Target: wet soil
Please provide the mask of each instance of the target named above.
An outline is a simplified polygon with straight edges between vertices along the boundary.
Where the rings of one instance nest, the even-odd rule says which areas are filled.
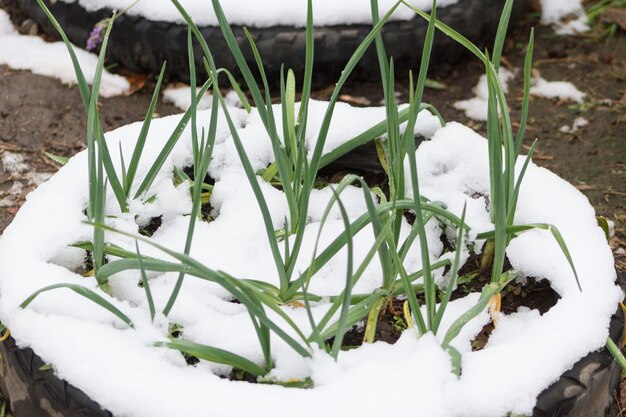
[[[539,25],[538,16],[530,13],[511,30],[504,55],[504,65],[521,71],[530,26],[536,29],[535,54],[535,69],[546,79],[552,81],[571,81],[587,95],[583,104],[538,98],[532,100],[525,145],[529,146],[536,137],[539,143],[534,162],[552,170],[573,184],[590,199],[598,214],[614,222],[615,230],[611,240],[620,284],[626,289],[626,133],[626,32],[618,30],[610,39],[595,39],[597,32],[576,36],[555,36],[550,29]],[[43,179],[57,170],[60,166],[47,157],[44,152],[69,157],[84,148],[86,127],[84,111],[77,87],[65,86],[56,80],[0,66],[0,156],[10,153],[21,155],[25,164],[20,170],[10,170],[0,162],[0,233],[5,229],[23,202],[25,195]],[[435,105],[447,121],[458,120],[484,133],[484,124],[472,121],[450,105],[456,101],[473,97],[472,90],[484,69],[478,62],[470,59],[458,63],[436,79],[446,88],[426,90],[425,100]],[[147,78],[144,88],[126,97],[100,99],[100,110],[105,131],[142,119],[150,101],[154,80]],[[348,84],[341,99],[354,105],[375,105],[380,103],[382,95],[379,83],[374,81],[368,83]],[[402,329],[402,317],[392,312],[402,310],[396,306],[381,317],[377,338],[393,341]],[[524,305],[523,294],[531,291],[549,299],[555,296],[540,283],[530,282],[527,287],[511,288],[505,298],[505,308]],[[513,120],[519,120],[522,92],[522,77],[518,76],[510,87],[509,100]],[[590,123],[572,134],[558,131],[564,125],[571,126],[576,117],[584,117]],[[159,101],[156,112],[162,116],[181,112],[173,106]],[[408,84],[400,75],[397,87],[401,99],[407,99]],[[626,395],[622,395],[610,415],[622,415],[622,408],[626,408]],[[327,99],[333,88],[329,86],[314,93],[314,98]],[[357,329],[346,337],[345,344],[357,343],[361,335]],[[0,0],[0,8],[12,9],[14,0]],[[14,21],[20,26],[26,17],[14,14]],[[622,383],[622,392],[626,394],[626,383]]]

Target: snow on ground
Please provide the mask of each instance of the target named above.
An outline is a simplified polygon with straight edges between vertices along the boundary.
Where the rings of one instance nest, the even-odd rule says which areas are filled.
[[[18,173],[26,171],[28,169],[28,165],[26,164],[24,156],[22,154],[8,151],[4,151],[1,158],[4,171],[14,173]]]
[[[540,0],[542,11],[541,22],[546,25],[550,25],[555,28],[557,34],[573,34],[579,32],[583,32],[588,30],[587,17],[581,0]]]
[[[572,125],[573,126],[563,125],[563,126],[559,128],[559,131],[563,133],[575,133],[581,128],[588,125],[589,121],[586,119],[582,117],[577,117],[574,121]]]
[[[4,172],[8,173],[9,177],[6,181],[11,181],[11,185],[9,189],[0,193],[0,207],[8,207],[15,206],[24,196],[27,191],[26,187],[32,188],[49,179],[51,175],[50,173],[43,173],[34,171],[27,163],[26,160],[22,154],[9,151],[3,151],[1,159],[1,165]]]
[[[586,353],[604,345],[610,318],[623,294],[617,286],[611,251],[588,200],[577,189],[547,170],[530,163],[521,191],[515,223],[552,223],[559,228],[574,259],[584,292],[579,291],[566,260],[549,232],[532,230],[512,240],[507,254],[513,266],[525,275],[549,280],[561,299],[544,315],[528,308],[503,316],[484,350],[471,352],[471,339],[489,319],[485,311],[472,321],[452,343],[462,353],[463,373],[459,379],[452,374],[450,358],[439,346],[442,334],[419,337],[409,329],[394,346],[381,342],[340,353],[338,361],[315,349],[312,359],[302,359],[277,337],[271,341],[276,375],[285,378],[311,376],[316,388],[304,390],[223,380],[214,373],[229,372],[227,367],[206,363],[188,367],[179,353],[152,345],[167,336],[168,321],[160,315],[151,323],[143,290],[136,285],[141,276],[135,271],[120,273],[110,280],[113,296],[103,295],[132,319],[136,327],[130,330],[105,310],[64,289],[44,294],[26,309],[18,305],[35,290],[56,283],[76,283],[96,289],[95,281],[71,272],[83,262],[85,252],[68,246],[93,234],[82,213],[88,198],[86,169],[88,156],[83,151],[32,194],[0,240],[0,316],[21,347],[31,347],[47,362],[52,363],[57,375],[76,385],[114,414],[136,417],[183,415],[190,417],[271,415],[276,417],[334,415],[350,410],[352,414],[369,417],[391,414],[417,414],[432,417],[499,417],[509,414],[530,414],[538,394]],[[191,255],[207,265],[239,277],[278,283],[258,207],[244,173],[222,114],[209,173],[216,179],[212,199],[215,221],[197,223]],[[457,216],[466,202],[470,237],[492,228],[486,202],[490,190],[486,139],[456,122],[440,129],[433,115],[423,111],[416,129],[428,138],[416,152],[423,195],[446,204]],[[227,292],[217,284],[187,277],[169,320],[184,326],[185,338],[219,347],[260,362],[263,357],[244,306],[232,303]],[[173,185],[172,170],[191,164],[191,135],[188,128],[164,165],[149,195],[157,192],[158,198],[150,203],[132,202],[130,214],[120,214],[111,191],[107,193],[107,221],[115,227],[137,233],[137,220],[162,215],[162,224],[151,240],[180,251],[184,245],[190,202],[187,184]],[[255,170],[272,162],[271,146],[258,113],[234,108],[230,112]],[[385,108],[358,109],[339,103],[326,152],[385,118]],[[344,285],[347,256],[344,250],[312,277],[309,291],[322,295],[337,294]],[[182,116],[178,115],[153,121],[134,187],[139,183]],[[302,270],[311,256],[323,209],[333,194],[326,188],[313,192],[301,259],[295,269]],[[134,123],[106,134],[109,147],[130,155],[142,125]],[[282,191],[262,183],[275,228],[281,228],[290,214]],[[178,274],[149,273],[155,303],[162,309]],[[362,190],[350,186],[341,196],[350,219],[366,212]],[[353,291],[362,293],[380,286],[380,266],[376,257]],[[442,331],[476,301],[476,293],[452,302],[442,324]],[[312,101],[306,143],[313,144],[327,103]],[[341,216],[334,209],[321,235],[320,251],[342,230]],[[355,266],[365,255],[375,239],[367,227],[355,236]],[[433,219],[426,226],[433,261],[441,255],[440,229]],[[307,335],[311,329],[305,310],[286,306],[284,310]],[[413,247],[405,265],[409,273],[421,269],[418,247]],[[107,232],[106,240],[134,251],[134,240]],[[312,316],[318,321],[330,305],[323,300],[312,307]],[[142,255],[164,257],[155,248],[141,243]],[[208,128],[209,111],[198,113],[199,129]],[[408,399],[412,400],[367,401],[363,398]],[[409,224],[402,224],[402,234],[408,233]],[[516,169],[521,169],[525,156],[521,156]],[[273,113],[280,118],[280,106]]]
[[[463,110],[468,118],[478,121],[487,121],[488,115],[488,103],[489,93],[488,88],[487,75],[481,75],[478,83],[473,90],[475,97],[453,103],[453,107],[460,110]],[[499,71],[499,77],[505,92],[508,92],[508,83],[515,78],[515,72],[501,67]]]
[[[539,97],[550,98],[557,98],[560,100],[570,100],[578,103],[582,102],[586,94],[582,92],[571,82],[557,81],[548,81],[540,77],[535,77],[532,82],[533,84],[530,91],[531,95]]]
[[[171,103],[180,109],[186,111],[191,105],[191,87],[186,85],[177,84],[175,85],[171,85],[165,88],[163,92],[163,97],[165,101]],[[229,106],[236,107],[242,107],[242,104],[238,96],[234,90],[230,90],[224,97],[225,101]],[[210,109],[212,104],[212,96],[210,92],[206,92],[205,94],[197,104],[198,110],[203,110]],[[197,91],[201,90],[197,87]]]
[[[0,8],[0,64],[4,64],[14,69],[21,70],[28,70],[36,74],[57,78],[67,84],[76,84],[76,78],[70,57],[63,42],[46,42],[38,36],[21,35],[15,31],[7,13]],[[102,77],[100,93],[104,98],[127,93],[130,87],[128,81],[123,77],[112,74],[105,70]],[[96,70],[98,57],[96,55],[76,47],[74,49],[88,83],[91,84]]]

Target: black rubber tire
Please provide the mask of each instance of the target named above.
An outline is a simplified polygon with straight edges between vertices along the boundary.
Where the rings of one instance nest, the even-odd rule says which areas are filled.
[[[540,394],[533,412],[532,417],[604,417],[612,401],[612,394],[616,389],[620,380],[621,368],[605,347],[597,351],[592,352],[578,361],[555,382]],[[620,347],[624,333],[624,314],[619,311],[611,317],[610,336]]]
[[[14,417],[112,417],[111,413],[103,409],[79,389],[56,377],[52,371],[39,369],[45,364],[31,349],[18,348],[12,337],[0,344],[0,390],[9,401],[10,409]],[[603,417],[611,402],[611,395],[617,387],[620,377],[620,367],[605,348],[590,353],[579,361],[558,380],[539,395],[532,417]],[[612,339],[619,343],[623,335],[624,323],[623,313],[619,312],[612,317],[610,331]]]
[[[187,54],[187,27],[181,24],[147,20],[143,17],[124,15],[118,18],[109,43],[108,59],[121,65],[131,71],[141,73],[158,73],[163,62],[167,61],[169,78],[188,81],[189,73]],[[314,83],[319,84],[336,81],[349,58],[371,29],[369,25],[340,25],[315,28],[315,69]],[[282,64],[299,74],[303,73],[305,48],[305,29],[277,25],[269,28],[250,28],[251,34],[257,45],[271,81],[276,80]],[[487,45],[494,39],[504,0],[462,0],[456,4],[438,9],[438,18],[462,33],[480,47]],[[389,22],[382,30],[389,57],[394,57],[395,68],[401,71],[419,67],[427,22],[419,16],[409,21]],[[72,42],[82,46],[86,44],[90,31],[96,23],[112,14],[112,10],[104,9],[90,13],[76,2],[68,3],[60,1],[50,5],[50,0],[44,0]],[[202,27],[201,31],[212,51],[218,67],[236,69],[236,64],[226,44],[221,30],[216,27]],[[433,70],[454,62],[467,53],[463,47],[438,32],[432,55]],[[380,74],[375,50],[372,46],[366,53],[354,72],[354,77],[360,79],[372,79]],[[55,36],[56,32],[43,13],[35,0],[18,0],[21,8],[49,34]],[[252,68],[256,68],[250,49],[241,27],[233,27],[234,33]],[[513,18],[524,11],[528,0],[515,0]],[[203,68],[201,61],[201,50],[197,48],[198,68]]]
[[[95,402],[79,389],[55,376],[52,370],[41,370],[45,364],[40,357],[29,348],[17,348],[14,338],[10,337],[0,344],[0,390],[9,403],[9,409],[13,417],[112,417],[112,414],[104,410]]]

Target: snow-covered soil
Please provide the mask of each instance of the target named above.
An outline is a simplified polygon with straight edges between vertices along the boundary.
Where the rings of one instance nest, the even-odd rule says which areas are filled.
[[[32,71],[33,73],[56,78],[67,84],[76,84],[76,77],[70,56],[63,42],[46,42],[40,37],[19,34],[14,28],[6,12],[0,8],[0,64],[4,64],[14,69]],[[105,70],[102,77],[100,93],[104,98],[127,93],[130,87],[129,83],[124,77],[112,74]],[[88,83],[92,84],[98,59],[97,55],[74,46],[77,57]]]
[[[95,288],[94,281],[71,272],[82,264],[85,252],[67,247],[74,242],[91,238],[92,228],[82,223],[87,199],[86,154],[81,152],[31,196],[0,239],[0,316],[20,345],[32,347],[45,361],[53,364],[56,372],[118,416],[292,416],[336,415],[338,409],[368,417],[419,410],[421,416],[503,416],[508,412],[529,414],[540,391],[586,353],[602,346],[607,338],[609,319],[622,295],[616,284],[612,255],[587,199],[575,188],[546,169],[530,164],[520,196],[516,223],[552,223],[560,229],[573,256],[583,289],[580,293],[567,263],[549,232],[530,231],[512,240],[507,252],[513,267],[525,275],[548,280],[561,298],[545,315],[526,309],[502,317],[484,350],[473,352],[469,342],[489,319],[485,311],[470,323],[452,344],[463,354],[463,373],[459,379],[452,374],[449,357],[432,334],[419,338],[409,329],[394,346],[381,342],[341,353],[337,362],[320,352],[305,361],[274,337],[273,348],[277,378],[312,376],[316,388],[304,390],[226,381],[214,374],[226,371],[224,367],[205,363],[190,368],[179,353],[152,346],[167,336],[168,322],[161,316],[152,325],[143,290],[137,286],[139,274],[127,271],[110,279],[114,296],[108,299],[132,319],[136,329],[127,328],[107,312],[65,289],[43,295],[25,310],[18,305],[35,290],[56,283],[74,283]],[[216,181],[212,199],[215,221],[198,223],[191,255],[208,265],[239,277],[278,283],[258,208],[244,174],[228,131],[221,116],[210,174]],[[490,195],[486,140],[468,128],[452,122],[441,129],[433,115],[422,113],[415,129],[428,138],[417,151],[422,193],[441,202],[458,215],[467,202],[470,239],[491,227],[484,196]],[[230,303],[227,292],[214,284],[188,277],[169,319],[184,326],[185,338],[227,349],[258,362],[263,358],[249,319],[242,305]],[[170,248],[182,251],[191,203],[186,185],[173,186],[171,170],[191,164],[190,130],[186,131],[153,186],[158,198],[151,204],[132,203],[130,214],[120,215],[110,191],[107,210],[109,224],[133,232],[152,216],[162,216],[162,225],[151,239]],[[325,152],[385,118],[383,108],[358,109],[339,104]],[[232,114],[253,165],[258,169],[273,161],[271,148],[259,116],[233,107]],[[337,294],[343,286],[347,254],[340,253],[312,278],[310,291],[320,294]],[[139,182],[181,116],[154,120],[137,176]],[[302,260],[309,260],[322,212],[332,193],[324,188],[313,194]],[[106,134],[111,149],[122,149],[128,160],[141,126],[134,123]],[[277,230],[289,214],[283,193],[268,185],[263,187]],[[149,274],[155,302],[162,308],[176,278],[174,273]],[[352,220],[366,211],[360,189],[348,188],[341,197]],[[453,302],[444,319],[441,332],[476,300],[476,293]],[[371,291],[380,285],[380,266],[374,262],[359,282],[355,292]],[[355,237],[355,262],[359,262],[374,241],[371,230],[365,229]],[[327,104],[313,101],[309,123],[309,144],[313,141]],[[442,257],[438,225],[432,220],[427,227],[432,260]],[[322,234],[321,248],[343,228],[338,212],[333,214]],[[307,334],[309,327],[305,310],[291,307],[284,309]],[[415,247],[405,263],[409,272],[420,269],[419,251]],[[134,251],[134,241],[109,233],[106,239]],[[329,306],[324,301],[313,306],[313,314],[319,318]],[[149,245],[140,245],[143,255],[164,256]],[[363,401],[374,396],[412,401]],[[208,123],[208,113],[199,113],[199,120]]]

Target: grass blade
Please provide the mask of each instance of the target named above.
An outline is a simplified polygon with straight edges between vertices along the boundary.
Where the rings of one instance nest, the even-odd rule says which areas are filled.
[[[442,347],[446,349],[467,323],[472,319],[485,310],[492,296],[498,293],[510,282],[516,277],[516,274],[510,272],[506,272],[501,276],[501,280],[497,283],[493,282],[484,287],[478,302],[463,314],[450,326],[443,339],[442,343]]]
[[[249,313],[254,315],[272,330],[297,352],[304,357],[309,357],[311,354],[309,350],[298,343],[287,333],[266,316],[262,309],[258,304],[259,300],[269,300],[264,296],[264,292],[254,291],[256,298],[252,298],[248,295],[250,290],[256,290],[257,286],[235,278],[222,272],[212,270],[188,255],[171,250],[148,239],[119,230],[113,228],[104,224],[90,223],[86,222],[94,227],[99,228],[138,240],[154,247],[166,254],[176,259],[190,269],[187,273],[201,279],[207,280],[218,284],[228,291],[243,304],[247,308]],[[145,268],[149,270],[149,262],[144,263]],[[297,327],[293,329],[299,333]],[[307,338],[302,338],[305,342]]]
[[[24,301],[20,305],[21,308],[25,308],[37,298],[40,294],[57,289],[60,289],[64,288],[69,289],[99,305],[113,314],[125,323],[132,328],[133,324],[131,320],[115,306],[94,291],[86,287],[74,284],[57,284],[45,287],[38,290],[32,294]]]
[[[166,63],[164,63],[160,72],[155,89],[138,138],[135,147],[131,160],[129,164],[127,174],[124,178],[124,188],[125,194],[128,198],[130,195],[130,191],[144,147],[158,99],[166,67]]]
[[[500,64],[501,57],[507,32],[513,5],[513,0],[506,0],[503,10],[501,14],[499,23],[494,44],[493,51],[492,61],[494,65],[497,73],[498,72]]]
[[[143,264],[142,256],[137,241],[135,242],[138,264],[141,274],[141,280],[146,296],[148,302],[151,320],[154,321],[154,319],[156,312],[155,306],[150,287]]]
[[[337,322],[337,331],[331,350],[331,355],[336,359],[342,344],[347,322],[347,316],[350,305],[351,290],[353,286],[351,282],[353,278],[353,237],[350,231],[350,224],[347,212],[336,191],[333,189],[334,194],[340,211],[346,233],[347,245],[347,253],[348,259],[346,275],[346,281],[343,299],[339,318]]]
[[[136,192],[133,198],[137,198],[142,195],[145,194],[156,178],[163,165],[177,143],[189,122],[191,115],[191,111],[189,108],[182,117],[157,157],[151,166]],[[202,98],[212,83],[212,80],[207,80],[201,88],[196,96],[198,101]]]
[[[523,144],[529,111],[532,70],[532,63],[534,47],[534,28],[531,28],[530,40],[529,41],[525,58],[524,71],[524,88],[520,126],[515,139],[515,156],[519,155]]]
[[[438,329],[453,291],[455,289],[458,277],[459,264],[463,245],[463,234],[464,230],[462,225],[457,230],[457,236],[454,260],[450,272],[450,281],[448,282],[446,290],[437,310],[433,327],[433,333],[437,334]],[[465,202],[461,218],[463,224],[465,220],[466,208],[466,204]]]
[[[262,376],[266,374],[267,370],[253,362],[241,356],[222,349],[196,343],[182,339],[170,339],[169,342],[159,342],[154,345],[158,347],[167,347],[171,349],[177,350],[187,355],[191,356],[214,363],[224,364],[247,372],[256,377]]]
[[[625,370],[626,372],[626,359],[623,354],[619,347],[616,344],[610,337],[607,338],[606,346],[607,348],[614,358],[618,363],[624,372]]]

